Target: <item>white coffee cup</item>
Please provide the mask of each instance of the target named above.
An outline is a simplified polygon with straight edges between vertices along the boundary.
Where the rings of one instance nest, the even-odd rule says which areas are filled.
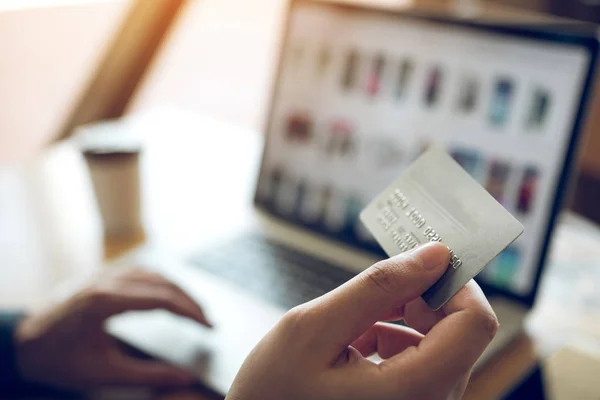
[[[89,168],[90,174],[103,223],[105,236],[110,237],[131,236],[143,231],[141,214],[140,159],[142,150],[141,141],[128,131],[126,123],[119,121],[110,121],[87,126],[80,131],[76,138]]]

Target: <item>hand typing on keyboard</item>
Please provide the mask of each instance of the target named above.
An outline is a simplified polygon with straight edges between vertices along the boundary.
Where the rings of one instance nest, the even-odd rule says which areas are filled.
[[[472,280],[438,312],[431,311],[419,296],[442,276],[449,262],[449,255],[446,247],[438,243],[431,243],[413,251],[376,264],[345,284],[323,296],[292,309],[255,348],[245,361],[235,380],[227,398],[231,400],[268,399],[306,400],[317,399],[363,400],[372,399],[460,399],[466,387],[473,365],[493,338],[498,326],[496,316],[476,283]],[[379,322],[403,319],[410,328]],[[366,358],[377,353],[384,361],[378,364]]]

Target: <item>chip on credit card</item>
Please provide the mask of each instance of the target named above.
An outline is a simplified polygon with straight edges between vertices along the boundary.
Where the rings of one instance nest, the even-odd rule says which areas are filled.
[[[453,159],[441,149],[432,147],[420,156],[401,176],[370,203],[361,213],[360,219],[390,257],[410,250],[431,241],[441,242],[450,249],[450,264],[442,277],[421,296],[433,310],[439,309],[469,281],[473,278],[501,252],[523,233],[524,227]]]

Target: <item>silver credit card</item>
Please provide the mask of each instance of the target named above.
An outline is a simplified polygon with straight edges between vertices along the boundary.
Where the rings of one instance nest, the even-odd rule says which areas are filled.
[[[434,311],[440,308],[470,280],[474,277],[502,251],[524,232],[523,226],[445,152],[437,148],[430,148],[411,165],[398,179],[371,202],[361,213],[361,220],[390,257],[412,249],[429,241],[438,241],[448,246],[451,252],[451,262],[443,277],[421,296]]]

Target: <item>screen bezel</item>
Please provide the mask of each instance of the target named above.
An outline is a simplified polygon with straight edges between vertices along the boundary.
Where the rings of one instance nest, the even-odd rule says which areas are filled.
[[[538,40],[538,41],[565,44],[583,48],[589,53],[588,69],[584,80],[578,107],[566,152],[555,190],[548,224],[538,256],[538,260],[533,283],[530,292],[523,296],[507,289],[488,284],[481,280],[477,281],[487,295],[507,297],[529,307],[533,305],[538,289],[543,268],[547,258],[553,232],[571,182],[570,176],[574,173],[577,150],[585,121],[586,111],[593,85],[599,44],[597,36],[554,30],[551,24],[525,25],[507,25],[484,23],[435,15],[428,15],[404,10],[400,11],[391,11],[358,4],[350,4],[333,1],[305,0],[290,0],[284,22],[283,39],[279,45],[275,79],[271,89],[269,104],[264,126],[265,138],[254,199],[255,206],[277,218],[310,231],[325,238],[356,249],[369,252],[383,258],[388,257],[379,246],[356,240],[353,235],[346,231],[335,234],[325,229],[319,224],[311,224],[293,216],[285,215],[272,206],[261,202],[258,196],[258,182],[264,172],[266,152],[269,138],[271,134],[271,124],[279,86],[281,79],[282,65],[289,36],[290,20],[295,6],[304,3],[316,3],[326,7],[335,8],[343,11],[356,11],[380,16],[391,15],[400,19],[416,19],[427,22],[433,22],[452,27],[460,27],[477,31]]]

